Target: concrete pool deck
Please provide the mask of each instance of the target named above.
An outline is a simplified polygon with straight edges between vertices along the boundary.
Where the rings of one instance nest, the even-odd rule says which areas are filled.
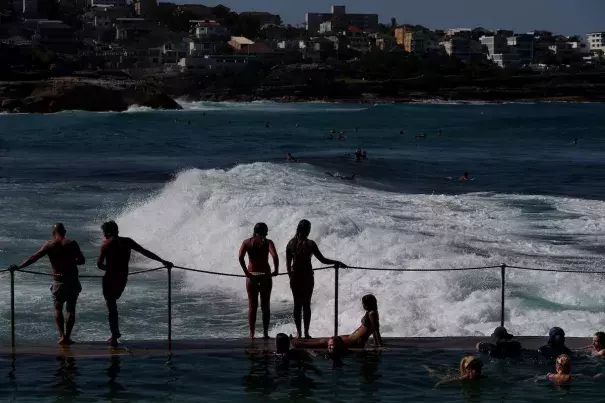
[[[147,340],[145,341],[125,341],[117,348],[110,348],[106,342],[81,342],[68,346],[60,346],[56,344],[17,344],[14,349],[7,343],[0,343],[0,356],[31,356],[104,357],[118,355],[147,356],[168,355],[168,342],[164,340]],[[239,353],[243,350],[274,350],[274,339],[267,340],[259,339],[252,341],[245,339],[222,340],[218,339],[209,339],[205,340],[172,340],[172,355],[227,353]],[[384,346],[383,351],[404,351],[410,349],[443,350],[458,350],[465,353],[475,351],[476,342],[490,342],[490,337],[412,337],[410,338],[383,338]],[[547,336],[522,336],[514,338],[520,342],[525,350],[535,351],[547,341]],[[565,344],[572,350],[580,349],[592,344],[592,338],[586,337],[568,337]],[[371,340],[365,350],[374,350]]]

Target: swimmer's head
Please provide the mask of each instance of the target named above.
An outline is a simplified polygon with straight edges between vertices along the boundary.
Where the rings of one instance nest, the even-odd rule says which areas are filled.
[[[343,353],[345,351],[346,347],[343,339],[339,336],[335,336],[330,338],[329,337],[327,349],[328,347],[328,352],[334,355],[338,355]]]
[[[596,332],[593,337],[593,345],[596,349],[601,350],[605,349],[605,332]]]
[[[466,177],[470,176],[469,175],[469,173],[468,172],[464,172],[463,176]]]
[[[266,237],[268,233],[268,228],[266,224],[261,222],[262,223],[257,223],[254,228],[254,235],[258,235],[262,237]]]
[[[55,235],[57,235],[61,237],[64,237],[66,233],[66,230],[63,223],[55,223],[53,226],[52,234]]]
[[[311,229],[311,224],[308,220],[304,219],[299,222],[296,232],[297,237],[301,237],[306,238],[309,236]]]
[[[368,294],[362,297],[362,303],[364,310],[369,311],[376,311],[378,310],[377,305],[377,300],[375,296],[371,294]]]
[[[483,364],[480,359],[473,355],[470,355],[463,357],[460,363],[460,376],[469,379],[473,379],[480,376],[482,373]]]
[[[111,236],[116,236],[120,233],[119,232],[118,226],[115,221],[111,220],[112,221],[105,222],[101,227],[103,233],[106,238],[113,237]]]
[[[571,374],[571,360],[569,356],[564,354],[563,355],[559,355],[556,359],[556,372],[559,374],[563,374],[567,375]]]
[[[278,333],[280,334],[277,334],[275,339],[276,353],[278,353],[283,354],[288,352],[290,348],[290,339],[287,334],[282,333]]]
[[[565,341],[565,333],[562,328],[558,327],[554,327],[550,329],[549,333],[549,337],[548,344],[551,345],[564,345]]]

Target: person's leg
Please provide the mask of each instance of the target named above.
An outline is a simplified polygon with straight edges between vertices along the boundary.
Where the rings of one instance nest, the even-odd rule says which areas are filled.
[[[263,337],[268,340],[269,337],[268,332],[270,320],[270,301],[272,286],[272,281],[271,277],[266,277],[268,278],[263,279],[260,289],[261,308],[262,312],[263,328]]]
[[[301,327],[302,317],[302,306],[301,302],[299,286],[296,281],[291,280],[290,284],[293,297],[293,315],[296,328],[297,332],[297,338],[302,338],[302,331]]]
[[[66,303],[65,340],[69,345],[74,343],[71,338],[72,331],[76,321],[76,307],[78,295],[71,296]]]
[[[55,300],[53,305],[55,310],[53,312],[55,321],[59,334],[59,339],[58,344],[66,344],[65,333],[65,323],[63,313],[63,307],[64,303],[57,300]]]
[[[314,279],[312,276],[306,283],[304,293],[305,291],[304,300],[302,303],[303,308],[304,326],[305,334],[305,338],[310,339],[311,337],[309,333],[309,330],[311,318],[311,304],[312,296],[314,288]]]
[[[106,293],[105,298],[106,304],[108,311],[108,320],[111,333],[111,337],[109,341],[111,345],[117,345],[117,341],[120,336],[118,328],[118,321],[117,300]]]
[[[249,308],[248,312],[249,334],[249,339],[254,339],[255,335],[255,328],[256,320],[258,305],[258,295],[259,293],[257,281],[252,279],[248,278],[246,280],[246,288],[248,296]]]

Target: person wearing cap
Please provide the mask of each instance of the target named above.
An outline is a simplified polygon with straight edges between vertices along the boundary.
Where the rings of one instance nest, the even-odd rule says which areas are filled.
[[[155,254],[139,245],[131,238],[119,236],[119,229],[116,221],[107,221],[101,227],[105,239],[101,246],[97,262],[97,267],[101,270],[105,271],[102,281],[102,289],[108,312],[108,319],[111,333],[111,337],[107,340],[112,347],[117,347],[118,340],[121,336],[119,329],[119,319],[117,307],[117,302],[124,291],[128,280],[129,266],[130,257],[133,250],[148,258],[159,262],[169,269],[173,267],[172,263],[161,258]]]
[[[512,340],[514,336],[507,331],[505,327],[499,326],[494,331],[491,336],[491,342],[489,343],[479,342],[476,347],[478,352],[486,353],[495,358],[505,358],[518,357],[521,353],[522,346],[517,340]]]
[[[556,368],[556,373],[551,373],[547,374],[546,378],[551,382],[557,385],[561,385],[570,383],[573,379],[571,372],[571,360],[569,356],[565,354],[557,356],[555,370]]]
[[[254,339],[259,296],[260,294],[263,325],[263,337],[266,339],[270,338],[268,332],[270,320],[270,299],[272,287],[272,276],[278,275],[279,265],[279,260],[273,240],[267,239],[268,231],[268,226],[264,223],[257,223],[254,228],[253,236],[243,241],[239,251],[239,262],[246,277],[246,288],[248,296],[249,307],[248,312],[249,334],[249,339]],[[268,259],[270,254],[273,260],[274,270],[272,274]],[[248,266],[246,267],[245,257],[247,253],[248,257]]]
[[[565,345],[565,333],[563,329],[559,327],[552,327],[549,332],[549,338],[546,345],[542,346],[538,350],[540,354],[549,359],[554,359],[560,355],[565,355],[572,356],[573,354],[571,350]]]
[[[77,266],[85,263],[85,259],[77,242],[66,237],[66,229],[62,223],[55,223],[52,230],[52,238],[43,245],[40,250],[17,266],[11,266],[11,270],[18,270],[26,267],[34,263],[44,256],[48,256],[52,269],[53,281],[50,288],[53,299],[54,316],[59,335],[59,344],[65,345],[72,344],[71,335],[76,319],[75,313],[78,296],[82,289],[79,279],[79,275]],[[64,318],[63,311],[64,304],[66,313]]]

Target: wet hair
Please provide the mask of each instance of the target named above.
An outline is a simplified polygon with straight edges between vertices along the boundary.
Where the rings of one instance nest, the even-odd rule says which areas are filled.
[[[565,354],[561,354],[563,355],[559,355],[556,359],[557,372],[563,374],[571,374],[571,360],[569,356]]]
[[[477,372],[481,373],[483,365],[482,361],[474,355],[468,355],[463,357],[460,363],[459,369],[460,371],[460,376],[465,376],[469,370],[474,368]]]
[[[469,173],[468,172],[464,172],[463,176],[465,176],[465,177],[469,175]]]
[[[377,305],[377,300],[375,296],[371,294],[368,294],[362,297],[362,304],[364,308],[368,311],[376,311],[378,310]]]
[[[106,237],[113,236],[117,236],[119,233],[118,225],[115,221],[111,220],[112,221],[105,222],[101,227],[103,233]]]
[[[304,219],[299,222],[296,232],[296,237],[303,237],[305,238],[309,236],[311,229],[311,224],[308,220]]]
[[[53,229],[52,233],[55,234],[57,234],[61,236],[65,236],[66,232],[66,230],[64,226],[64,224],[59,222],[60,223],[56,223],[53,225]]]
[[[597,341],[602,348],[605,348],[605,332],[599,331],[601,332],[597,332],[593,335],[597,337]]]
[[[559,344],[563,345],[565,342],[565,333],[563,329],[559,327],[554,327],[550,329],[549,334],[549,338],[547,344],[550,345],[554,345]]]
[[[335,336],[331,339],[333,339],[333,354],[339,354],[343,353],[346,349],[346,346],[341,336]]]
[[[259,235],[264,238],[265,237],[267,236],[268,232],[268,226],[264,223],[260,222],[262,223],[257,223],[254,228],[254,235]]]
[[[280,353],[282,354],[288,352],[290,348],[290,339],[287,334],[282,333],[278,333],[280,334],[277,334],[275,339],[276,353]]]

